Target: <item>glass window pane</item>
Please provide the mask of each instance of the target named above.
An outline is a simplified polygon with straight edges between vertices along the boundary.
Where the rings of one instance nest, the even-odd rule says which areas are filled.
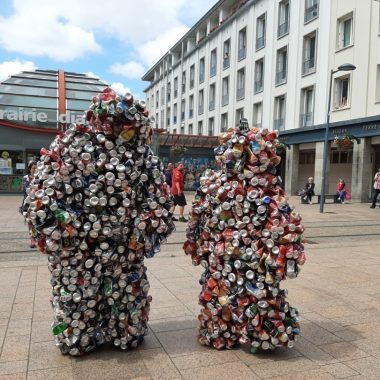
[[[31,79],[27,78],[23,78],[11,77],[13,78],[9,78],[2,83],[5,84],[13,84],[13,83],[17,84],[21,84],[27,86],[37,86],[53,88],[57,88],[57,81],[41,80]]]
[[[5,84],[0,87],[1,91],[2,92],[6,93],[7,96],[12,93],[12,94],[29,95],[46,96],[57,97],[58,95],[57,89],[48,88],[36,87],[27,87],[23,86],[7,85]]]
[[[18,95],[4,94],[0,94],[0,104],[17,106],[21,107],[25,106],[30,107],[36,107],[36,106],[48,108],[57,108],[57,98],[48,98],[40,97],[37,99],[33,97],[27,96]]]

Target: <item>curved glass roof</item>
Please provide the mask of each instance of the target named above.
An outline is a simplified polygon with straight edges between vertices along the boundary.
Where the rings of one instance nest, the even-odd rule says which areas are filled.
[[[109,85],[98,78],[92,77],[85,74],[50,70],[36,70],[34,71],[25,71],[10,77],[0,83],[0,122],[4,120],[33,127],[44,128],[57,128],[57,123],[62,122],[70,123],[81,118],[85,109],[87,109],[92,97]],[[60,100],[60,95],[66,98]]]

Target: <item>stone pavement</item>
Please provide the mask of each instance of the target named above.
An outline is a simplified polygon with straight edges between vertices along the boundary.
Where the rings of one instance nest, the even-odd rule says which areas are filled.
[[[49,302],[50,292],[46,257],[29,248],[28,235],[21,216],[17,212],[20,196],[0,196],[0,380],[33,379],[213,379],[353,379],[380,379],[380,209],[370,209],[368,204],[327,204],[324,214],[320,215],[318,205],[300,205],[298,198],[291,198],[304,220],[307,241],[306,250],[308,259],[299,277],[284,283],[289,290],[290,301],[301,313],[301,336],[292,350],[285,349],[253,355],[244,348],[238,348],[231,351],[218,351],[197,345],[196,317],[198,313],[197,297],[200,287],[197,283],[202,269],[192,267],[190,258],[184,255],[181,249],[186,224],[177,222],[177,230],[156,257],[147,261],[153,301],[151,308],[150,323],[151,332],[139,349],[124,352],[112,347],[102,348],[82,358],[63,357],[54,345],[50,327],[52,312]]]

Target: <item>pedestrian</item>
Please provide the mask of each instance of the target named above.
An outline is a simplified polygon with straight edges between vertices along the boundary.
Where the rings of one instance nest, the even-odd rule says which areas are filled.
[[[35,172],[37,167],[37,165],[36,161],[32,160],[28,163],[27,170],[27,174],[23,177],[22,184],[23,198],[22,205],[20,208],[20,213],[23,213],[24,202],[27,195],[27,189],[29,186],[34,177]],[[31,236],[30,241],[30,248],[36,248],[36,245],[34,240]]]
[[[164,174],[165,174],[165,181],[170,187],[171,189],[172,183],[172,177],[173,165],[172,163],[168,163],[166,170]]]
[[[372,203],[371,208],[375,208],[378,195],[380,192],[380,167],[374,177],[373,192]]]
[[[345,202],[347,190],[345,182],[343,179],[339,179],[339,181],[336,186],[336,194],[338,195],[338,199],[343,205]]]
[[[305,186],[305,196],[306,196],[309,203],[310,204],[312,204],[312,197],[315,195],[314,190],[315,184],[313,180],[313,177],[309,177],[307,182]]]
[[[171,211],[174,213],[175,208],[178,204],[179,208],[180,216],[178,220],[182,222],[187,222],[187,220],[184,216],[184,208],[186,205],[186,199],[184,193],[184,165],[180,161],[172,171],[172,192],[174,199],[174,205]],[[177,219],[173,217],[173,220],[177,220]]]

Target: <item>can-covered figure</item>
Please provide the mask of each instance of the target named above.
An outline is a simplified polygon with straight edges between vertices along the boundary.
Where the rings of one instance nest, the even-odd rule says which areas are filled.
[[[302,243],[303,228],[300,217],[289,205],[276,170],[281,158],[276,153],[278,132],[255,128],[249,129],[245,121],[238,127],[230,129],[219,138],[220,145],[215,150],[216,158],[223,168],[219,171],[207,170],[203,175],[193,203],[187,230],[187,240],[184,245],[185,253],[191,255],[193,264],[205,267],[200,282],[202,286],[198,301],[202,307],[199,316],[199,343],[220,349],[250,342],[252,351],[272,349],[279,346],[292,347],[299,332],[298,312],[286,301],[287,289],[280,289],[280,281],[298,276],[299,268],[305,261],[304,247]]]
[[[162,163],[149,147],[152,132],[149,115],[144,102],[135,100],[132,95],[118,96],[109,87],[92,100],[83,124],[71,124],[68,129],[57,136],[48,149],[42,148],[36,175],[28,190],[27,202],[29,207],[25,215],[31,233],[40,251],[48,255],[48,266],[51,273],[52,299],[54,318],[52,329],[57,345],[63,354],[80,355],[93,349],[97,346],[111,341],[122,349],[138,346],[148,331],[147,323],[151,298],[148,294],[149,286],[143,257],[151,257],[160,251],[160,245],[174,229],[170,211],[172,204],[170,192],[165,182]]]

